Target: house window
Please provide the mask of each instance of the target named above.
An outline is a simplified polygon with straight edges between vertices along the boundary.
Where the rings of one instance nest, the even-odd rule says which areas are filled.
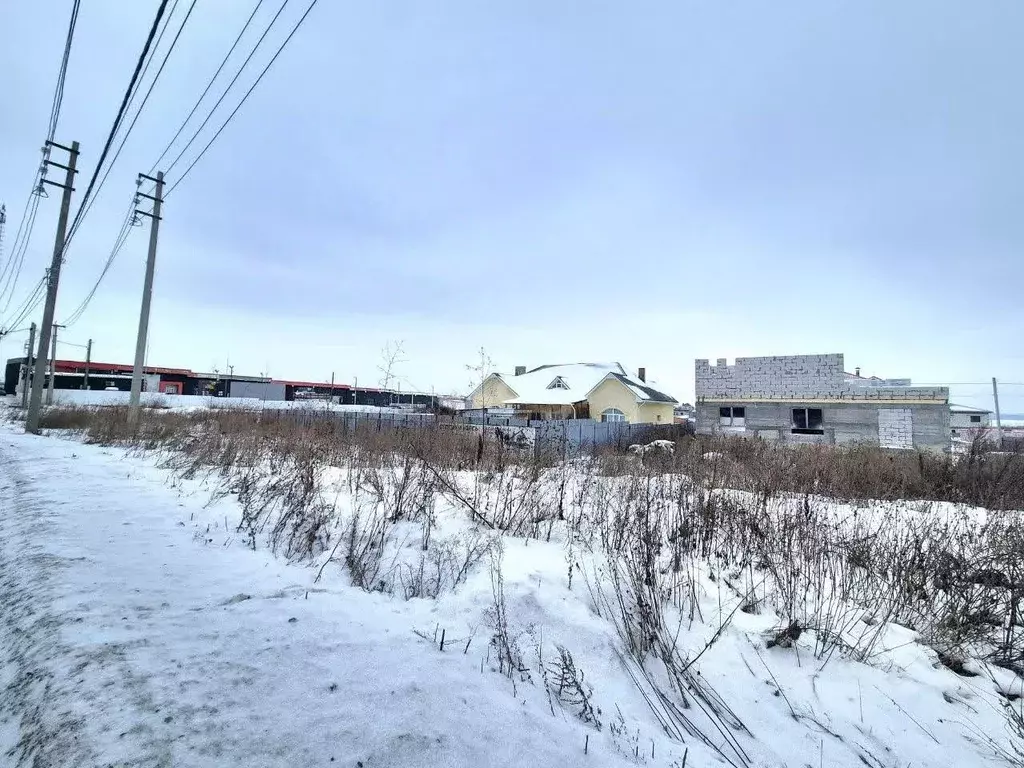
[[[824,434],[822,409],[816,408],[794,408],[792,411],[793,422],[792,433],[797,434],[811,434],[820,435]]]
[[[614,408],[609,408],[602,412],[601,420],[604,422],[626,422],[625,414],[621,410]]]
[[[569,387],[561,377],[557,377],[548,385],[547,389],[558,389],[569,390]]]
[[[720,425],[728,427],[745,427],[745,407],[720,407]]]
[[[970,422],[973,423],[981,423],[981,416],[979,415],[971,415],[970,418]]]

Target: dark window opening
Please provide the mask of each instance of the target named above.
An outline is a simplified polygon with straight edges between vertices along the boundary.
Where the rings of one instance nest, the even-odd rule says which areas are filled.
[[[745,427],[745,407],[720,407],[720,415],[719,422],[721,426],[732,427]]]
[[[822,409],[816,408],[794,408],[792,411],[792,433],[797,434],[807,434],[824,435]]]
[[[981,416],[979,415],[971,415],[970,418],[971,423],[981,423]]]

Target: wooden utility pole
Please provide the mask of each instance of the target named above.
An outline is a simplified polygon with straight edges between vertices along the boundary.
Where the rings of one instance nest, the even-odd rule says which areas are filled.
[[[158,172],[155,178],[140,173],[138,178],[152,181],[156,184],[154,196],[139,192],[137,196],[147,198],[153,202],[152,213],[135,209],[135,213],[149,217],[151,221],[151,228],[143,291],[130,397],[129,421],[133,424],[138,422],[141,394],[143,370],[147,348],[147,338],[155,265],[159,226],[161,215],[164,181],[164,172]]]
[[[1000,409],[998,395],[998,390],[997,379],[993,376],[992,383],[997,434],[998,444],[1001,451],[1003,444],[1003,434],[1001,422]]]
[[[91,359],[92,339],[90,338],[87,343],[85,364],[83,382],[83,390],[89,390],[89,376]]]
[[[36,356],[26,419],[26,431],[38,434],[47,354],[54,319],[60,272],[63,260],[68,219],[79,148],[79,144],[76,140],[68,147],[46,140],[47,151],[54,146],[69,153],[69,160],[67,166],[49,160],[48,151],[44,164],[62,168],[66,170],[65,180],[62,185],[44,178],[41,182],[63,188],[61,207],[58,220],[53,254],[50,268],[48,272],[48,286],[43,318],[39,331],[38,353]]]
[[[57,352],[57,341],[58,329],[65,326],[54,323],[52,329],[49,374],[46,396],[46,405],[49,406],[53,405],[56,370]]]
[[[24,367],[24,379],[21,396],[21,407],[26,408],[28,404],[29,391],[31,379],[31,374],[33,359],[33,354],[35,347],[36,325],[34,321],[30,326],[29,338]]]

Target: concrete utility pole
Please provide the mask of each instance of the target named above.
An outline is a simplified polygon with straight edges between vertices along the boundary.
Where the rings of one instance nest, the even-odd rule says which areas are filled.
[[[1003,446],[1003,434],[1001,422],[1000,410],[998,396],[998,390],[997,379],[993,376],[992,381],[994,403],[998,444],[1001,450]]]
[[[34,367],[26,423],[26,431],[38,434],[47,353],[55,312],[55,308],[66,237],[66,231],[76,166],[80,145],[76,140],[69,148],[47,140],[46,148],[56,147],[69,153],[68,166],[51,161],[48,156],[44,160],[44,165],[52,165],[66,170],[64,185],[43,178],[42,183],[51,184],[63,189],[61,206],[57,226],[53,256],[48,274],[48,286],[43,318],[39,331],[39,344]]]
[[[161,212],[164,182],[163,172],[158,172],[156,179],[140,173],[138,179],[147,179],[156,183],[155,197],[139,191],[138,195],[154,201],[152,213],[136,209],[135,213],[151,217],[151,228],[143,291],[130,397],[129,421],[133,424],[138,422],[140,405],[143,370],[147,348],[147,338],[154,274],[159,225],[161,218]]]
[[[91,359],[92,339],[90,338],[87,343],[85,365],[83,381],[83,390],[89,390],[89,376]]]
[[[31,373],[33,358],[33,352],[35,347],[36,325],[33,321],[30,326],[29,338],[24,367],[24,379],[21,396],[21,407],[26,408],[28,404],[29,391],[31,378]]]
[[[49,369],[50,373],[48,383],[46,395],[46,405],[50,407],[53,403],[56,371],[57,351],[57,341],[58,329],[65,327],[54,322],[52,332],[51,341],[50,364]]]

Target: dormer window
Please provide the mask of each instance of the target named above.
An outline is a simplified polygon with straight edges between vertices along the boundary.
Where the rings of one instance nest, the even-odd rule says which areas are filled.
[[[561,376],[557,376],[547,387],[547,389],[558,389],[569,390],[569,387]]]

